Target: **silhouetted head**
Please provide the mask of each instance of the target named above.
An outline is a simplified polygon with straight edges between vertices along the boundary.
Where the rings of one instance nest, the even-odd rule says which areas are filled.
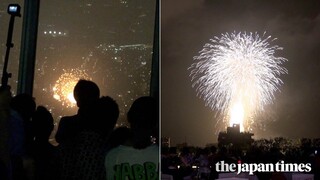
[[[89,106],[95,102],[100,96],[100,92],[99,88],[96,83],[93,82],[88,80],[86,80],[82,79],[78,81],[74,88],[73,94],[79,108],[87,106]]]
[[[130,124],[133,134],[134,147],[140,149],[145,147],[151,144],[152,143],[150,139],[153,138],[158,138],[158,108],[157,103],[155,99],[149,96],[144,96],[135,100],[132,105],[128,113],[127,112],[127,117],[128,121]]]
[[[46,108],[42,106],[38,106],[32,118],[33,128],[36,139],[48,139],[54,127],[54,121],[52,116],[50,112]]]
[[[144,96],[135,100],[132,105],[128,113],[127,112],[128,121],[133,128],[136,126],[148,128],[152,128],[157,125],[158,121],[157,114],[157,106],[156,101],[153,97],[149,96]]]
[[[87,119],[91,119],[88,121],[86,121],[85,126],[87,126],[87,128],[92,128],[101,132],[112,132],[110,131],[114,129],[116,123],[119,116],[119,109],[118,105],[115,100],[108,96],[103,96],[90,107],[90,112]]]
[[[29,120],[32,116],[36,108],[36,104],[34,99],[31,95],[24,93],[20,94],[19,94],[13,97],[11,101],[11,107],[21,115],[24,120]]]
[[[106,123],[104,123],[108,128],[113,129],[116,123],[119,116],[119,108],[117,102],[112,98],[108,96],[104,96],[100,98],[98,102],[98,109],[101,116],[102,117],[106,117]]]

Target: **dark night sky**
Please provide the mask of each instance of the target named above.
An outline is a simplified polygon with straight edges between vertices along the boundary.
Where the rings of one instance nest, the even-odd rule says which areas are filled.
[[[222,33],[236,31],[257,32],[262,35],[265,30],[267,34],[279,39],[274,42],[285,49],[277,54],[288,59],[284,66],[288,69],[288,75],[280,76],[284,83],[280,88],[281,92],[276,92],[273,104],[267,107],[265,112],[259,118],[266,119],[254,129],[255,138],[268,138],[278,136],[293,138],[309,137],[311,138],[320,137],[320,44],[320,1],[316,0],[305,1],[301,0],[297,1],[288,0],[282,1],[278,0],[264,1],[242,0],[178,0],[174,1],[168,0],[161,0],[161,78],[162,114],[161,118],[162,136],[171,137],[172,145],[186,141],[191,145],[203,146],[207,143],[217,142],[215,113],[209,107],[205,107],[205,102],[196,96],[196,91],[191,86],[188,68],[193,62],[193,58],[213,36],[218,36]]]

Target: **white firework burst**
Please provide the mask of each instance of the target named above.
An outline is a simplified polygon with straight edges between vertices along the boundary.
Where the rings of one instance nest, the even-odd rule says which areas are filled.
[[[206,105],[216,110],[224,115],[230,116],[230,120],[234,116],[244,116],[240,118],[252,117],[258,112],[263,111],[263,107],[268,104],[272,103],[274,96],[274,92],[278,91],[280,86],[284,82],[280,79],[280,75],[288,73],[287,69],[281,65],[288,59],[281,57],[276,57],[275,52],[284,48],[275,45],[270,45],[269,42],[272,42],[271,35],[265,38],[265,32],[261,38],[258,33],[238,33],[234,32],[222,34],[221,37],[216,37],[210,39],[210,43],[205,44],[203,49],[199,53],[199,55],[194,57],[195,62],[190,67],[193,86],[197,90],[197,95],[205,100]],[[241,120],[240,124],[249,128],[250,123],[245,123]]]

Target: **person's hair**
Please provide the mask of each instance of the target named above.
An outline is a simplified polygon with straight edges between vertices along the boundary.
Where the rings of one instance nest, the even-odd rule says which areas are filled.
[[[90,113],[88,113],[88,117],[84,118],[87,119],[91,119],[85,123],[84,124],[85,128],[94,130],[100,132],[107,133],[111,132],[114,128],[116,123],[119,116],[119,108],[117,103],[115,100],[108,96],[103,96],[90,107]]]
[[[127,114],[128,121],[131,125],[133,124],[137,124],[140,126],[144,126],[148,127],[152,126],[156,126],[156,125],[158,121],[158,115],[157,110],[158,112],[156,101],[153,97],[149,96],[142,96],[135,100],[132,105]]]
[[[36,138],[49,138],[50,135],[54,127],[54,120],[49,110],[48,110],[43,106],[38,106],[32,118],[33,128]]]
[[[28,119],[31,118],[31,117],[34,112],[36,108],[36,103],[34,99],[31,95],[24,93],[20,94],[19,94],[13,97],[11,101],[11,105],[12,109],[13,109],[19,113],[24,119]]]
[[[92,103],[97,100],[100,96],[100,90],[97,84],[92,81],[88,80],[80,79],[75,86],[73,91],[74,97],[77,103],[77,106],[80,107],[88,105]]]
[[[133,136],[133,147],[137,149],[142,149],[148,146],[154,142],[153,138],[155,138],[155,141],[158,141],[158,133],[159,129],[158,122],[158,108],[156,101],[153,97],[149,96],[144,96],[135,100],[127,114],[127,118],[132,130]]]
[[[99,112],[103,115],[107,116],[108,119],[107,120],[106,125],[108,125],[108,127],[112,127],[112,129],[113,129],[116,123],[119,116],[119,108],[117,102],[112,98],[108,96],[104,96],[100,98],[98,102],[99,106]]]

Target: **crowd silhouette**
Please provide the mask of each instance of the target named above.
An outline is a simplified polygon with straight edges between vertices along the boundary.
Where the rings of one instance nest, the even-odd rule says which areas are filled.
[[[320,179],[320,156],[318,152],[320,148],[320,139],[310,139],[302,138],[298,143],[282,137],[278,137],[273,139],[263,139],[255,140],[248,149],[239,149],[231,145],[227,147],[213,145],[205,147],[184,146],[180,147],[161,147],[161,173],[166,176],[170,176],[173,180],[194,179],[213,180],[218,179],[220,174],[224,172],[218,172],[216,168],[216,163],[223,161],[227,164],[249,163],[254,163],[275,164],[282,161],[286,163],[294,163],[298,164],[303,163],[310,163],[311,167],[311,172],[301,172],[304,174],[311,174],[315,180]],[[255,179],[264,180],[291,180],[294,173],[300,173],[296,171],[294,172],[288,172],[255,172],[252,176],[247,175],[244,177],[245,173],[240,174],[240,178]],[[232,177],[236,176],[234,173]]]
[[[135,178],[159,179],[159,165],[158,124],[158,108],[156,99],[150,96],[144,96],[136,99],[127,113],[128,122],[130,123],[130,127],[115,127],[119,116],[119,107],[116,101],[110,96],[101,96],[99,88],[95,82],[82,79],[77,82],[74,88],[74,96],[78,109],[76,115],[61,117],[55,138],[57,144],[54,145],[48,141],[54,128],[54,120],[51,113],[45,106],[37,105],[35,99],[31,96],[27,94],[19,94],[12,97],[10,87],[0,87],[0,180],[49,180],[53,179],[64,180],[97,180],[114,179],[119,176],[117,169],[125,164],[135,172],[130,171],[120,174],[123,178],[132,179],[133,172]],[[127,149],[120,152],[119,149]],[[122,159],[121,162],[114,159]],[[130,151],[129,155],[126,150]]]
[[[132,179],[158,179],[163,175],[169,175],[171,179],[178,180],[187,178],[192,179],[218,179],[219,175],[215,168],[216,163],[222,161],[229,163],[275,163],[281,160],[291,163],[311,163],[313,169],[310,173],[314,174],[314,179],[319,179],[320,165],[320,140],[314,142],[309,139],[302,139],[300,147],[292,146],[283,138],[276,138],[272,140],[255,140],[248,149],[244,151],[233,147],[222,147],[211,146],[206,148],[190,147],[175,148],[177,147],[162,147],[160,159],[159,142],[159,109],[157,100],[150,96],[143,96],[135,99],[127,113],[127,119],[130,125],[129,127],[116,127],[119,114],[119,107],[116,101],[110,96],[101,96],[99,88],[95,82],[81,79],[74,88],[74,96],[79,110],[75,115],[62,117],[55,137],[59,145],[54,145],[48,141],[54,128],[54,120],[49,110],[44,106],[36,104],[36,100],[28,94],[20,94],[12,96],[10,87],[0,87],[0,180],[87,180]],[[265,173],[254,173],[258,179],[288,179],[284,173]]]

